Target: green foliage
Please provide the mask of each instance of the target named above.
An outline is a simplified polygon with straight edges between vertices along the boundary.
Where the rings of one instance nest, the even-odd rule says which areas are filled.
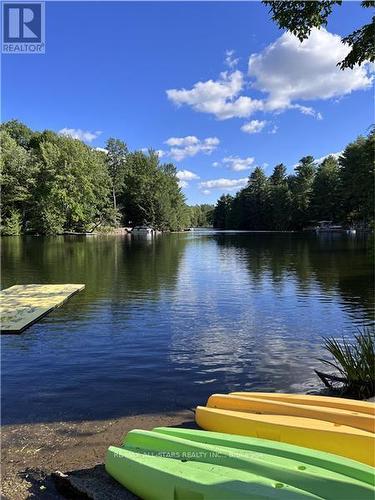
[[[343,339],[340,341],[334,338],[324,338],[324,344],[326,349],[333,358],[333,360],[321,359],[324,364],[336,370],[345,380],[344,392],[360,399],[371,397],[375,395],[375,347],[374,343],[375,339],[374,332],[366,328],[364,331],[354,336],[354,340],[350,341]]]
[[[231,211],[234,200],[231,195],[222,195],[219,199],[214,210],[213,219],[213,223],[214,227],[220,229],[224,229],[228,228],[230,223],[232,226],[231,215]]]
[[[18,144],[4,128],[0,132],[0,148],[1,146],[0,167],[1,199],[2,215],[6,218],[13,210],[21,210],[31,203],[32,191],[35,184],[35,177],[38,167],[29,151]]]
[[[208,227],[212,226],[213,220],[213,214],[214,206],[209,204],[199,204],[201,205],[190,206],[189,209],[190,223],[190,227]]]
[[[312,221],[323,220],[330,220],[360,229],[368,229],[374,225],[374,170],[375,134],[373,130],[367,137],[361,137],[347,146],[339,160],[329,155],[318,167],[311,156],[303,157],[295,169],[295,174],[287,176],[285,165],[278,164],[268,179],[259,167],[250,175],[248,185],[233,197],[224,195],[218,200],[213,213],[213,221],[214,227],[225,229],[268,230],[300,230],[310,225]]]
[[[60,233],[64,230],[65,219],[63,213],[58,205],[54,203],[52,197],[49,199],[46,198],[38,200],[35,204],[32,211],[30,222],[28,226],[30,231],[37,234],[50,235]],[[65,227],[66,230],[74,229],[69,227]]]
[[[213,214],[213,226],[223,229],[250,229],[263,230],[268,228],[270,223],[269,217],[270,211],[269,197],[270,193],[268,180],[261,168],[258,166],[250,176],[247,186],[234,196],[227,195],[223,195],[218,201]]]
[[[327,25],[328,19],[333,9],[336,5],[341,6],[343,2],[339,0],[331,1],[326,0],[322,1],[283,1],[263,0],[264,4],[269,6],[272,18],[278,25],[282,29],[286,29],[298,37],[301,42],[309,36],[312,28],[319,28]],[[351,50],[344,60],[339,62],[341,69],[352,68],[356,65],[375,60],[375,46],[374,42],[375,22],[375,17],[373,17],[372,22],[363,26],[347,36],[343,38],[343,42],[348,44],[351,48]],[[374,7],[375,1],[363,1],[361,4],[363,8]]]
[[[243,208],[243,217],[241,225],[245,228],[252,229],[260,229],[262,230],[267,228],[268,206],[269,194],[267,178],[264,172],[260,167],[256,167],[254,171],[250,174],[248,185],[242,191],[240,199],[241,199]]]
[[[92,231],[99,226],[104,226],[108,228],[118,227],[120,224],[122,216],[119,210],[114,208],[111,206],[105,206],[101,211],[101,216],[96,222],[92,229]]]
[[[341,168],[340,176],[341,178],[341,192],[344,218],[347,222],[358,225],[367,226],[373,224],[374,212],[374,176],[375,154],[375,133],[373,129],[367,138],[361,137],[346,147],[340,160]]]
[[[327,25],[327,20],[335,5],[341,5],[342,1],[316,1],[312,2],[300,1],[277,1],[267,0],[262,3],[270,7],[270,12],[274,21],[278,24],[281,29],[286,29],[298,37],[301,42],[309,36],[313,27],[319,28]]]
[[[352,68],[358,64],[360,65],[369,61],[374,62],[375,58],[374,42],[375,24],[375,16],[372,17],[372,22],[365,25],[342,39],[343,42],[351,46],[351,50],[344,60],[340,62],[341,69]],[[374,7],[374,2],[370,2],[373,4]],[[365,2],[362,2],[363,5]]]
[[[148,224],[160,230],[179,230],[189,226],[189,216],[184,197],[178,185],[178,180],[176,176],[176,170],[173,164],[160,164],[158,155],[150,149],[148,154],[138,151],[128,154],[127,161],[128,166],[124,179],[124,186],[121,197],[121,201],[124,208],[125,218],[125,223],[129,225],[137,225]]]
[[[140,151],[130,152],[122,141],[111,138],[107,143],[107,153],[97,151],[78,140],[56,134],[52,131],[33,132],[18,121],[13,120],[0,126],[1,156],[0,160],[1,206],[3,221],[2,232],[28,232],[42,234],[53,234],[65,231],[91,231],[102,225],[116,226],[121,222],[127,225],[148,224],[160,230],[179,230],[191,226],[213,226],[218,228],[275,230],[302,229],[311,219],[325,219],[365,228],[373,226],[374,216],[374,130],[366,137],[360,137],[346,148],[339,162],[330,156],[317,168],[311,156],[303,157],[296,168],[295,175],[286,176],[286,168],[280,163],[268,179],[261,168],[256,168],[249,178],[247,186],[234,196],[222,195],[215,208],[207,204],[187,207],[176,176],[176,169],[173,164],[161,164],[158,156],[152,149],[146,154]]]
[[[90,229],[91,224],[101,217],[101,212],[108,205],[110,180],[102,156],[95,151],[78,140],[67,137],[55,135],[49,140],[42,140],[39,144],[36,153],[39,165],[33,199],[34,203],[31,211],[30,228],[38,233],[51,234],[65,230],[81,231]]]
[[[2,193],[1,206],[3,218],[2,234],[26,232],[41,234],[54,234],[66,231],[92,231],[99,226],[117,226],[121,220],[135,224],[147,223],[161,230],[177,230],[190,226],[190,212],[179,187],[174,164],[160,165],[158,155],[150,150],[149,155],[139,152],[129,153],[125,143],[117,139],[110,138],[107,143],[107,152],[97,151],[78,140],[57,134],[53,131],[33,132],[20,122],[13,120],[0,126],[1,149],[0,176]]]
[[[0,125],[0,131],[4,131],[8,133],[11,138],[15,140],[18,145],[24,148],[28,148],[28,147],[33,136],[33,131],[21,122],[17,120],[11,120]]]
[[[296,174],[291,183],[291,187],[293,203],[293,218],[295,227],[301,229],[308,224],[310,217],[311,219],[309,210],[313,192],[313,184],[316,171],[316,169],[313,156],[307,156],[302,158],[296,168],[295,167]]]
[[[20,213],[16,210],[12,210],[9,215],[9,216],[2,220],[1,229],[1,235],[12,236],[20,235],[22,231],[22,218]]]
[[[113,207],[116,211],[117,205],[117,196],[121,193],[124,183],[127,161],[128,150],[126,144],[119,139],[109,138],[106,145],[107,154],[106,155],[106,162],[112,186]]]
[[[274,230],[287,230],[291,229],[292,211],[292,196],[286,173],[286,167],[282,164],[276,165],[269,181],[270,186],[269,199],[269,223]]]
[[[310,210],[311,219],[322,220],[332,220],[336,221],[340,219],[341,215],[340,186],[340,169],[338,160],[332,156],[329,156],[318,166],[312,188],[312,194]]]

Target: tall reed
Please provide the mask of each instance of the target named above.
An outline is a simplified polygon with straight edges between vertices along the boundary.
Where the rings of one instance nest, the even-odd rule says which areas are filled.
[[[331,355],[333,359],[320,359],[324,364],[336,370],[344,380],[344,393],[360,399],[368,398],[375,395],[375,331],[368,328],[365,328],[354,336],[353,340],[348,340],[344,338],[340,341],[332,337],[328,338],[324,338],[324,345],[326,349]]]

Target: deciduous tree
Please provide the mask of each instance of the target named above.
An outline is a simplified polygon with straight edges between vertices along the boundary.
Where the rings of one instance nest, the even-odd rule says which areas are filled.
[[[318,1],[282,1],[264,0],[263,3],[270,7],[270,11],[272,18],[278,25],[282,29],[286,29],[298,37],[301,42],[309,37],[312,28],[319,28],[327,25],[328,18],[336,6],[341,6],[343,2],[339,0],[329,1],[330,0]],[[352,68],[356,65],[375,61],[375,46],[374,42],[375,24],[375,16],[373,16],[371,22],[360,27],[342,39],[343,42],[349,45],[351,49],[345,59],[337,62],[341,69]],[[361,7],[367,8],[375,6],[375,1],[361,1]]]

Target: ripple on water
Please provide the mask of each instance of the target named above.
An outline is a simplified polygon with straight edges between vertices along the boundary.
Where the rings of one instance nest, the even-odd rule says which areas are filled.
[[[294,392],[314,387],[316,379],[313,371],[322,355],[322,336],[353,335],[357,327],[374,324],[373,310],[372,269],[370,254],[363,251],[367,244],[366,240],[357,240],[357,252],[344,238],[330,243],[314,238],[290,234],[217,233],[213,232],[166,235],[154,241],[132,243],[130,238],[113,237],[70,240],[69,247],[59,238],[30,238],[18,241],[18,251],[14,251],[15,239],[9,238],[3,244],[3,286],[26,282],[86,282],[86,290],[19,336],[2,336],[2,367],[3,423],[86,418],[111,418],[129,414],[164,411],[204,403],[210,393],[237,390],[273,390]]]

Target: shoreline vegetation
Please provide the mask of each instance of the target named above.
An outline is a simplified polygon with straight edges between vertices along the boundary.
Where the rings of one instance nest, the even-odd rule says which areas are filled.
[[[339,340],[333,337],[324,338],[323,340],[325,349],[330,358],[319,359],[329,369],[334,370],[334,375],[324,373],[314,370],[329,391],[333,394],[345,397],[350,397],[354,399],[367,399],[375,396],[375,333],[373,328],[365,328],[357,333],[352,340],[343,339]],[[335,383],[340,383],[336,387]]]
[[[189,207],[179,185],[176,167],[171,163],[160,163],[158,154],[151,149],[146,153],[142,151],[130,152],[123,141],[112,138],[108,139],[105,149],[91,147],[79,140],[47,130],[40,132],[33,131],[18,120],[11,120],[0,125],[1,158],[2,218],[1,235],[18,235],[23,234],[52,235],[67,232],[78,233],[93,232],[102,227],[136,226],[146,224],[160,231],[177,231],[193,226],[204,226],[211,223],[210,216],[213,206],[205,204]]]
[[[367,137],[361,136],[347,146],[340,155],[330,155],[317,163],[312,156],[304,156],[296,166],[294,174],[288,174],[286,165],[279,163],[268,178],[261,167],[256,167],[249,177],[248,184],[234,196],[229,194],[221,196],[216,205],[213,215],[213,226],[220,229],[300,231],[315,225],[319,221],[340,223],[343,228],[367,231],[374,229],[374,176],[375,130],[371,130]]]
[[[330,155],[318,162],[311,156],[304,156],[295,167],[295,174],[288,174],[286,166],[281,163],[275,166],[271,175],[267,177],[263,168],[257,166],[249,177],[247,185],[235,195],[223,194],[215,206],[208,204],[188,206],[179,184],[176,167],[171,163],[162,163],[154,150],[130,152],[125,143],[118,139],[109,138],[105,149],[91,147],[79,140],[50,131],[35,132],[16,119],[0,124],[2,211],[1,235],[16,235],[25,234],[42,235],[100,233],[117,233],[127,227],[147,225],[158,231],[179,232],[192,227],[209,227],[228,230],[283,231],[300,231],[321,221],[333,221],[348,229],[371,231],[374,227],[374,169],[375,129],[371,130],[367,137],[361,136],[347,146],[340,155]]]

